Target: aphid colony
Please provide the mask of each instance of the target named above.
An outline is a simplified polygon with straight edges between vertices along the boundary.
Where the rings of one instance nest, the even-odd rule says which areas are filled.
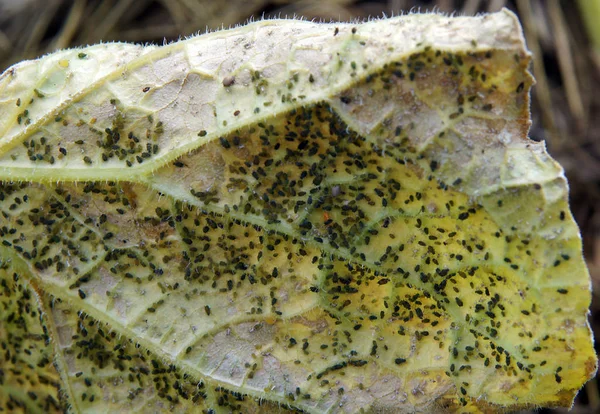
[[[475,404],[484,384],[491,401],[525,398],[536,387],[560,387],[563,368],[547,358],[547,351],[570,345],[564,331],[539,329],[542,324],[566,322],[570,291],[562,285],[548,288],[545,280],[579,254],[576,245],[531,234],[529,227],[500,227],[483,205],[461,191],[463,176],[446,182],[437,175],[446,162],[416,148],[409,137],[422,132],[414,122],[401,123],[391,115],[373,128],[373,137],[360,135],[340,117],[353,103],[371,96],[398,95],[393,89],[426,82],[420,73],[433,67],[447,67],[446,76],[484,83],[489,80],[484,68],[491,54],[453,55],[428,49],[366,78],[359,89],[342,92],[331,102],[305,106],[219,137],[153,171],[151,175],[129,181],[94,181],[42,184],[3,182],[0,187],[0,256],[5,270],[0,275],[5,293],[1,301],[15,316],[4,321],[14,325],[39,316],[26,296],[30,284],[47,293],[42,299],[53,309],[48,317],[66,321],[60,343],[73,370],[66,372],[79,405],[86,406],[100,400],[110,383],[127,385],[121,395],[134,403],[150,387],[171,406],[190,403],[210,408],[214,404],[241,410],[267,391],[269,401],[313,411],[364,401],[364,409],[422,404],[432,381],[457,390],[457,398],[448,400],[449,407]],[[54,146],[47,138],[27,139],[10,155],[16,160],[53,164],[58,158],[77,156],[90,168],[118,158],[127,167],[154,161],[163,124],[149,116],[141,123],[127,124],[118,110],[111,128],[95,131],[97,142],[74,141],[71,147]],[[430,138],[433,146],[444,147],[447,130],[469,112],[490,113],[495,107],[462,83],[455,96],[449,97],[439,129]],[[51,356],[46,332],[46,345],[32,343],[25,335],[1,339],[3,367],[28,359],[22,353],[34,348],[42,370]],[[499,190],[495,208],[511,204]],[[71,312],[66,303],[82,311],[76,319],[63,316]],[[385,383],[380,402],[370,396]],[[59,406],[49,396],[42,407]],[[522,94],[522,81],[509,93]],[[227,78],[221,87],[231,87],[236,81]],[[21,277],[33,280],[19,286]],[[57,117],[66,127],[70,119]],[[542,191],[538,184],[527,191]]]

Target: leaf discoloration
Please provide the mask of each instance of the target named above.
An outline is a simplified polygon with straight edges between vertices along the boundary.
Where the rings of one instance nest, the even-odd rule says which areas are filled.
[[[40,293],[33,301],[48,317],[27,325],[27,332],[47,328],[49,341],[40,353],[54,350],[66,400],[59,400],[55,387],[45,391],[45,400],[80,411],[105,409],[108,395],[115,409],[190,410],[198,408],[253,412],[283,406],[310,412],[407,411],[435,409],[485,411],[534,405],[569,406],[575,393],[597,368],[585,314],[590,304],[589,281],[576,225],[568,212],[567,187],[562,170],[546,153],[543,145],[528,140],[528,58],[515,18],[506,12],[473,18],[412,15],[358,26],[269,21],[149,49],[126,45],[104,45],[53,54],[38,61],[21,63],[0,79],[7,117],[0,121],[0,238],[0,276],[6,287],[0,301],[7,309],[16,306],[12,295],[32,284]],[[36,400],[0,385],[4,405],[15,399],[33,407]],[[14,331],[14,320],[5,319],[4,339]],[[95,75],[84,79],[82,74],[101,62]],[[467,42],[448,35],[459,30]],[[23,284],[9,282],[15,273]],[[39,66],[40,78],[29,75]]]

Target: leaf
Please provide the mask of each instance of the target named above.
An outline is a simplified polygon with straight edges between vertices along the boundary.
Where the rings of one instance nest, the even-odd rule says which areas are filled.
[[[33,412],[109,412],[136,411],[279,412],[298,409],[307,412],[493,411],[534,406],[570,406],[577,391],[597,370],[587,314],[590,301],[590,282],[581,251],[581,239],[567,204],[567,184],[561,167],[547,155],[543,144],[529,140],[529,59],[515,15],[507,11],[475,18],[417,14],[359,24],[320,24],[290,20],[263,21],[154,48],[115,43],[59,52],[12,67],[0,77],[0,276],[1,330],[0,408]]]

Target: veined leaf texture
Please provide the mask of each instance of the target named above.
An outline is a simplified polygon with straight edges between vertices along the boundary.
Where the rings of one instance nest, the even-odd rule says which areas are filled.
[[[473,18],[415,14],[357,24],[320,24],[295,20],[267,20],[158,47],[116,43],[62,51],[9,68],[0,78],[0,408],[10,412],[269,412],[346,413],[371,412],[493,412],[535,406],[570,406],[577,391],[597,370],[587,313],[592,296],[579,233],[568,206],[568,187],[561,167],[547,155],[544,144],[529,140],[529,58],[516,16],[505,11]]]

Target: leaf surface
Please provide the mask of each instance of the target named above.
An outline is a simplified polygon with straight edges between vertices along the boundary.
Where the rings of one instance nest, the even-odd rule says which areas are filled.
[[[279,412],[283,411],[336,412],[493,411],[531,406],[570,406],[577,391],[597,370],[587,315],[591,295],[578,229],[568,209],[568,187],[561,167],[547,155],[543,144],[529,140],[529,59],[516,17],[506,11],[479,17],[411,15],[359,24],[327,24],[274,20],[195,37],[159,48],[116,43],[63,51],[14,66],[0,76],[0,281],[2,368],[0,372],[0,407],[25,411],[138,412]]]

